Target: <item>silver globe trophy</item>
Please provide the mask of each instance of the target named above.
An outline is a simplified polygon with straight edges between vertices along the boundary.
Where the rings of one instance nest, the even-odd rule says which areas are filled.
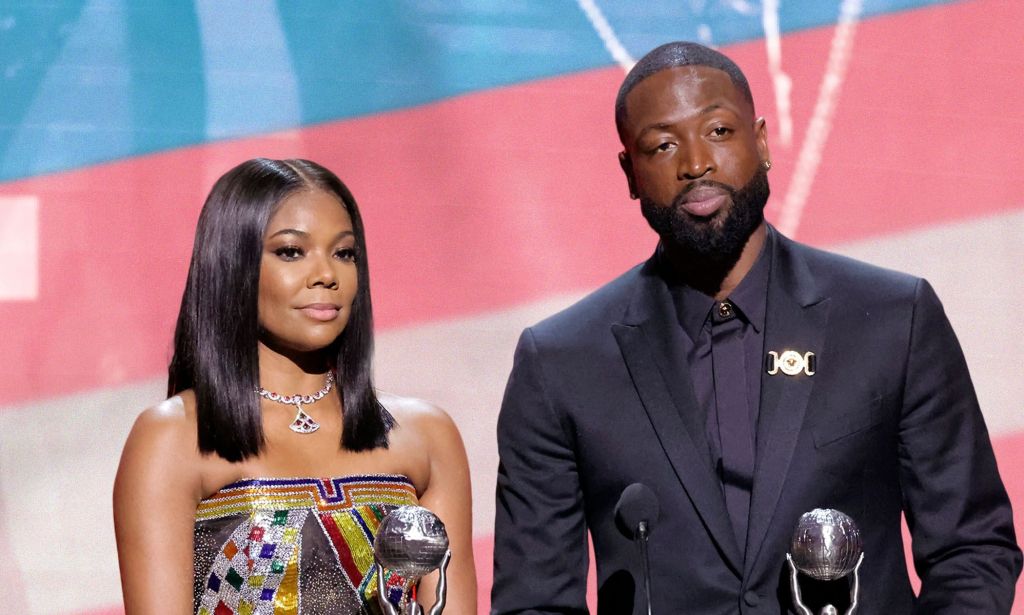
[[[864,557],[862,541],[859,528],[851,518],[838,510],[830,509],[815,509],[800,516],[791,543],[791,553],[787,553],[787,559],[791,572],[791,588],[794,604],[802,615],[814,615],[808,607],[803,604],[800,585],[798,581],[798,572],[820,581],[834,581],[852,574],[849,608],[845,611],[845,615],[854,615],[858,604],[859,586],[859,569]],[[827,603],[821,610],[819,615],[839,615],[836,607]]]
[[[440,567],[440,575],[436,590],[435,604],[430,611],[430,615],[441,615],[446,601],[446,570],[451,557],[447,533],[443,522],[428,509],[418,506],[402,506],[392,510],[381,523],[374,541],[379,605],[384,615],[398,615],[398,611],[387,598],[384,577],[384,568],[389,569],[415,584],[420,578]],[[410,599],[405,611],[405,615],[422,615],[424,609],[414,600]]]

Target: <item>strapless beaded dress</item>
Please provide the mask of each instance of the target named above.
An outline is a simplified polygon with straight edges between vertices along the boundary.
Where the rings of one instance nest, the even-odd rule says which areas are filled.
[[[195,523],[194,580],[195,612],[199,615],[339,615],[379,613],[372,544],[381,520],[396,506],[417,504],[415,489],[407,477],[395,475],[366,475],[334,478],[245,479],[226,486],[198,504]],[[399,608],[406,604],[411,584],[400,576],[385,571],[388,599]]]

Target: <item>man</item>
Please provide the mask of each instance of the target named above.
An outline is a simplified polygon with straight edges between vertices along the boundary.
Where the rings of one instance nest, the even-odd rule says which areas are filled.
[[[771,165],[764,118],[756,118],[748,84],[740,69],[722,54],[693,43],[672,43],[653,50],[632,69],[619,91],[615,118],[624,150],[619,157],[632,196],[661,240],[653,257],[566,310],[526,330],[521,337],[500,416],[493,613],[584,613],[588,528],[596,554],[599,613],[647,612],[638,548],[616,528],[614,509],[625,487],[639,481],[653,491],[661,510],[649,544],[653,613],[794,613],[786,555],[799,516],[815,508],[838,508],[860,525],[864,548],[858,613],[1008,613],[1021,563],[1009,505],[960,347],[928,282],[802,246],[782,236],[762,220]],[[914,597],[902,553],[901,511],[908,520],[921,593]],[[847,580],[816,585],[804,579],[807,600],[841,603]]]

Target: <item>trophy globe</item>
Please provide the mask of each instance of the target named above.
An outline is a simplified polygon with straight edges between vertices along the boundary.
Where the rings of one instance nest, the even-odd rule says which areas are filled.
[[[851,518],[838,510],[830,509],[815,509],[802,515],[799,519],[791,543],[792,560],[798,570],[809,577],[823,581],[831,581],[845,576],[854,570],[864,550],[860,530]]]
[[[863,544],[859,528],[849,516],[835,509],[814,509],[800,516],[793,535],[787,559],[790,570],[790,586],[794,608],[802,615],[814,615],[810,608],[804,603],[798,573],[819,581],[831,582],[849,576],[849,606],[843,615],[855,615],[859,604],[859,569],[864,559]],[[839,611],[833,604],[825,604],[817,615],[837,615]]]
[[[374,554],[380,564],[406,578],[416,580],[438,568],[441,564],[449,546],[449,541],[444,524],[436,515],[427,509],[419,506],[401,506],[391,511],[382,521],[374,541]]]
[[[448,536],[444,524],[434,513],[420,506],[401,506],[392,510],[381,522],[374,540],[374,552],[376,563],[378,601],[383,615],[399,615],[399,610],[387,600],[384,577],[386,568],[413,582],[436,569],[441,569],[436,589],[435,605],[430,609],[430,615],[441,615],[446,603],[447,580],[446,571],[451,555]],[[422,615],[424,609],[414,600],[410,600],[403,612],[408,615]]]

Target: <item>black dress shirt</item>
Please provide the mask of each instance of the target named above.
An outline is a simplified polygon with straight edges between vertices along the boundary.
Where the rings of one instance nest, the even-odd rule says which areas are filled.
[[[674,281],[670,273],[665,276],[675,305],[679,323],[684,331],[684,349],[698,405],[705,413],[705,429],[714,470],[721,480],[724,494],[731,490],[737,490],[745,495],[746,503],[741,514],[744,518],[737,530],[741,551],[745,544],[746,517],[753,478],[753,463],[764,356],[763,348],[767,290],[771,268],[773,234],[769,228],[762,250],[752,268],[725,301],[720,302],[687,285]],[[742,346],[742,365],[739,360],[716,369],[724,369],[727,381],[745,390],[746,395],[730,397],[746,407],[721,407],[730,400],[717,400],[713,359],[712,334],[715,327],[730,326],[730,335],[738,335]],[[726,446],[750,446],[750,461],[727,472],[723,460],[723,438],[737,437],[720,429],[720,417],[746,416],[753,439],[749,442],[725,442]],[[727,497],[731,515],[735,512],[731,497]],[[739,321],[739,326],[725,323],[734,319]]]

